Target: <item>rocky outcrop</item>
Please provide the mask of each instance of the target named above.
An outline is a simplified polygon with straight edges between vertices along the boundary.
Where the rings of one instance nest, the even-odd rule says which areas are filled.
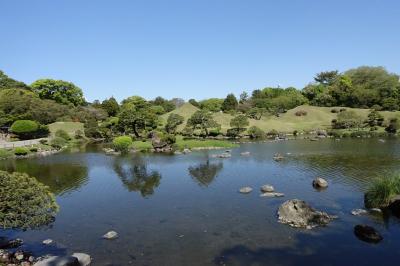
[[[73,256],[51,256],[40,260],[33,265],[36,266],[82,266],[79,262],[78,258],[77,258]]]
[[[317,178],[313,180],[312,184],[314,188],[323,189],[328,187],[328,182],[324,179],[320,177],[317,177]]]
[[[152,133],[151,136],[151,140],[153,148],[155,152],[171,152],[172,150],[172,148],[170,144],[166,141],[161,139],[156,133]]]
[[[391,201],[388,207],[391,211],[393,215],[399,218],[400,218],[400,195],[396,195]]]
[[[327,214],[326,212],[318,211],[313,208],[304,201],[296,199],[292,199],[285,202],[280,206],[278,212],[278,216],[279,222],[289,225],[293,227],[298,227],[310,229],[319,226],[323,226],[327,225],[330,221],[336,217]]]
[[[359,239],[366,242],[373,243],[377,243],[383,240],[383,237],[379,234],[380,233],[373,228],[373,227],[366,225],[356,225],[354,228],[354,233],[358,239]]]

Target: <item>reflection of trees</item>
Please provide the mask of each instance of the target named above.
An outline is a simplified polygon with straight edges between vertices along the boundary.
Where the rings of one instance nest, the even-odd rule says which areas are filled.
[[[70,162],[54,162],[42,163],[32,160],[20,160],[16,161],[11,161],[1,166],[1,169],[11,172],[17,171],[18,172],[23,172],[35,177],[40,182],[44,184],[50,188],[50,191],[56,195],[61,195],[65,193],[77,190],[80,187],[87,182],[88,170],[86,166],[72,163]]]
[[[190,176],[196,180],[201,186],[207,186],[211,184],[220,170],[223,168],[223,163],[221,162],[215,164],[211,164],[208,159],[206,163],[199,164],[195,166],[190,166],[188,169]]]
[[[114,165],[114,170],[119,177],[126,188],[130,191],[138,191],[144,197],[150,196],[154,193],[154,189],[159,186],[161,178],[160,172],[156,171],[148,171],[146,164],[142,161],[138,162],[131,161],[127,164],[123,164],[121,160],[115,158]]]

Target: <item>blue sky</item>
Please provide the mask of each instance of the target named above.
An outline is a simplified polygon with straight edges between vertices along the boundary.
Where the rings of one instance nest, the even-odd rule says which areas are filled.
[[[13,78],[29,83],[39,78],[51,78],[71,81],[82,88],[88,100],[103,99],[112,95],[120,100],[130,95],[140,95],[150,99],[159,95],[168,98],[176,97],[200,99],[214,97],[223,97],[232,92],[238,95],[244,90],[249,92],[254,89],[277,85],[301,88],[313,79],[314,74],[320,71],[337,69],[341,71],[361,65],[380,65],[392,72],[400,73],[400,0],[325,0],[283,0],[277,1],[259,0],[212,0],[194,1],[180,0],[107,1],[1,0],[0,5],[0,23],[2,32],[0,42],[0,69]]]

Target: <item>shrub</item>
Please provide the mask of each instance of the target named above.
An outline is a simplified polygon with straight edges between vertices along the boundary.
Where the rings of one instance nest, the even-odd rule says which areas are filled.
[[[30,120],[18,120],[14,122],[11,127],[11,132],[19,136],[20,138],[25,139],[33,137],[35,133],[39,128],[39,124],[34,121]]]
[[[133,143],[132,138],[129,136],[120,136],[115,138],[114,137],[113,143],[114,149],[123,153],[124,153],[128,152],[131,147]]]
[[[331,109],[331,113],[339,113],[339,110],[335,108],[333,109]]]
[[[56,137],[51,140],[50,144],[53,148],[60,149],[66,145],[67,141],[63,138],[60,137]]]
[[[32,147],[28,150],[32,152],[37,152],[38,150],[38,148],[36,147]]]
[[[60,129],[56,131],[55,134],[56,137],[63,138],[63,139],[68,141],[72,139],[71,138],[70,135],[64,130]]]
[[[298,135],[298,131],[296,130],[293,131],[293,136],[297,136]]]
[[[255,126],[253,126],[248,129],[248,133],[250,137],[250,138],[254,139],[263,138],[265,134],[263,130],[262,131],[259,127]]]
[[[48,141],[47,139],[40,139],[39,142],[40,144],[45,145],[49,142]]]
[[[176,143],[176,139],[175,135],[171,134],[163,134],[161,138],[161,141],[168,143],[170,145]]]
[[[340,112],[344,112],[348,109],[345,108],[342,108],[341,107]]]
[[[75,131],[75,138],[78,139],[82,139],[84,137],[84,133],[80,130],[76,130],[78,131]]]
[[[49,224],[54,221],[54,218],[59,208],[55,200],[54,195],[50,192],[49,188],[40,183],[34,178],[27,175],[27,174],[15,172],[11,174],[4,171],[0,171],[0,198],[5,200],[1,200],[0,207],[0,227],[5,229],[10,228],[17,228],[26,229],[38,227]]]
[[[298,110],[300,111],[296,111],[295,114],[297,116],[306,116],[307,115],[307,111],[303,110]]]
[[[14,150],[14,154],[18,156],[23,156],[28,154],[29,150],[27,148],[23,147],[16,147]]]
[[[400,194],[400,175],[395,176],[391,176],[378,179],[372,184],[366,193],[364,199],[365,206],[368,208],[378,208],[387,207],[390,203],[390,202],[396,195]]]
[[[274,129],[272,130],[268,132],[267,131],[267,136],[275,137],[275,136],[279,135],[279,132],[276,130]]]
[[[227,130],[227,136],[229,137],[236,138],[234,137],[239,137],[241,133],[242,133],[247,129],[243,128],[231,128]]]

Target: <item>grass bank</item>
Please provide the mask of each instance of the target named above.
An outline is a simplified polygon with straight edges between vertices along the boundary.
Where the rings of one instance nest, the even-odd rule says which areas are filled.
[[[176,138],[176,142],[174,145],[176,150],[182,150],[186,148],[191,149],[197,149],[218,148],[231,148],[238,147],[238,145],[226,140],[201,139],[185,139],[181,136],[177,136]],[[152,149],[152,145],[150,141],[146,140],[148,141],[135,141],[133,142],[133,146],[136,150],[141,151],[147,151]]]

